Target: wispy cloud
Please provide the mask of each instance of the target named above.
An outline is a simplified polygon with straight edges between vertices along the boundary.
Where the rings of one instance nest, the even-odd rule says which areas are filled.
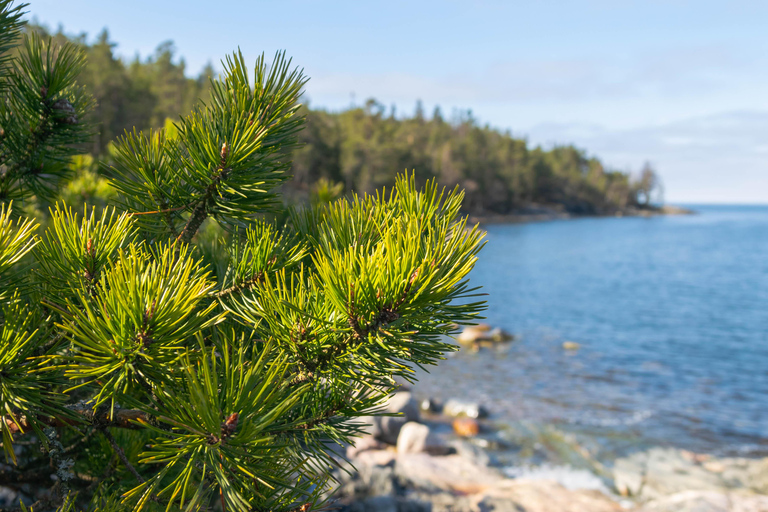
[[[669,200],[686,202],[768,202],[768,111],[733,111],[691,118],[671,123],[624,130],[616,130],[594,125],[566,124],[541,124],[528,133],[532,142],[547,145],[570,142],[589,149],[590,153],[599,155],[608,164],[624,170],[637,170],[646,161],[650,160],[663,176]]]

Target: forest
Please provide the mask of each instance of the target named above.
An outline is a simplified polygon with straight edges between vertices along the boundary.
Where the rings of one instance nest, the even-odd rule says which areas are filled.
[[[294,154],[291,174],[295,177],[281,190],[286,201],[306,201],[321,182],[326,193],[371,192],[383,186],[391,187],[397,174],[406,170],[415,172],[417,183],[435,177],[441,185],[452,187],[457,185],[465,190],[464,212],[476,215],[501,215],[525,211],[533,206],[554,207],[576,215],[608,215],[639,208],[654,208],[652,199],[660,197],[660,180],[649,164],[634,174],[608,168],[596,157],[572,145],[562,145],[551,148],[533,147],[525,139],[480,123],[469,111],[456,111],[448,118],[437,108],[429,115],[418,102],[413,115],[401,115],[372,98],[363,103],[338,112],[302,106],[308,127],[299,135],[301,146]],[[119,57],[106,29],[91,42],[85,34],[73,36],[32,23],[25,30],[53,36],[58,43],[73,42],[86,50],[87,64],[78,80],[95,99],[92,122],[98,128],[88,149],[92,157],[77,160],[78,177],[61,195],[72,201],[72,193],[92,202],[107,201],[111,192],[100,176],[103,168],[96,163],[110,165],[110,143],[128,130],[169,127],[196,104],[210,99],[210,79],[217,72],[209,63],[197,77],[189,78],[183,58],[178,57],[172,41],[161,42],[153,55],[128,61]]]

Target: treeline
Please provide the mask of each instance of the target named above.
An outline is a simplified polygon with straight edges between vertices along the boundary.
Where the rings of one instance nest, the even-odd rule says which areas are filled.
[[[338,112],[305,108],[307,127],[300,135],[304,146],[294,154],[293,174],[295,178],[284,192],[288,198],[303,199],[320,178],[342,184],[345,191],[368,192],[394,183],[396,173],[413,169],[419,182],[435,176],[445,186],[459,185],[466,190],[465,210],[475,214],[503,214],[523,210],[535,204],[559,206],[572,213],[601,214],[621,211],[629,207],[649,207],[652,194],[658,183],[655,173],[647,166],[636,180],[625,172],[608,169],[596,158],[573,146],[559,146],[548,150],[530,146],[525,140],[480,124],[466,111],[446,120],[438,108],[428,117],[419,104],[413,116],[397,116],[375,100],[368,100],[365,105]],[[163,127],[166,121],[188,113],[199,100],[206,101],[209,95],[209,77],[215,72],[209,64],[197,78],[187,78],[184,60],[176,58],[172,42],[162,43],[151,57],[126,62],[117,57],[106,29],[90,44],[85,35],[70,37],[60,32],[52,35],[59,41],[66,39],[80,44],[87,54],[88,64],[79,81],[93,94],[98,105],[93,115],[98,131],[89,150],[97,158],[107,155],[108,143],[125,130]],[[47,33],[44,27],[31,25],[29,29]]]

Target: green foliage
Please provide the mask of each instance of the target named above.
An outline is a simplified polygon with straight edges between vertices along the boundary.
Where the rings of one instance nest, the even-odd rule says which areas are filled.
[[[74,81],[82,72],[82,54],[73,46],[54,47],[55,43],[33,33],[7,67],[11,87],[4,93],[2,175],[7,177],[0,212],[0,427],[3,450],[13,470],[0,472],[0,486],[23,481],[38,499],[31,510],[150,510],[301,511],[323,508],[331,485],[332,447],[353,442],[361,432],[361,418],[382,412],[383,403],[397,386],[394,377],[413,381],[415,368],[434,364],[455,347],[444,340],[459,324],[472,323],[484,306],[466,280],[483,242],[479,229],[469,229],[460,214],[463,194],[457,187],[448,193],[432,179],[420,188],[414,175],[399,176],[389,191],[341,198],[341,187],[328,183],[318,186],[314,205],[303,210],[275,212],[304,120],[299,100],[306,78],[281,53],[270,63],[260,57],[251,76],[239,51],[224,61],[224,74],[210,85],[210,98],[181,119],[158,130],[127,132],[112,145],[100,171],[81,151],[90,102]],[[114,190],[116,206],[83,208],[82,217],[64,202],[54,203],[42,235],[6,198],[20,197],[37,206],[62,194],[76,203],[108,198]],[[61,185],[72,173],[88,194]],[[19,31],[12,16],[0,19],[0,28]],[[30,174],[30,161],[42,162],[46,174]],[[54,106],[63,98],[73,107],[66,116]],[[99,173],[110,177],[108,188]]]
[[[0,199],[27,198],[31,194],[43,198],[51,198],[63,181],[70,176],[69,158],[78,152],[78,146],[87,140],[91,128],[83,120],[92,103],[91,97],[73,83],[84,63],[84,53],[70,43],[57,49],[34,33],[23,37],[23,48],[18,57],[11,61],[11,69],[3,80],[8,86],[0,103],[0,125],[3,131],[0,141],[0,164],[5,168],[0,178]]]
[[[299,136],[303,146],[296,154],[292,170],[295,178],[286,193],[300,198],[319,180],[324,179],[344,184],[346,192],[371,192],[383,186],[391,186],[395,180],[395,170],[415,166],[419,184],[433,177],[448,187],[459,185],[467,192],[463,210],[475,214],[504,214],[523,209],[533,204],[556,205],[574,213],[596,214],[620,211],[627,207],[645,205],[637,200],[636,185],[628,174],[608,169],[597,159],[572,146],[560,146],[547,150],[529,147],[527,141],[477,123],[470,115],[458,114],[450,123],[445,121],[438,110],[430,121],[422,117],[402,118],[383,115],[384,107],[370,99],[364,107],[333,113],[320,110],[306,110],[308,128]]]

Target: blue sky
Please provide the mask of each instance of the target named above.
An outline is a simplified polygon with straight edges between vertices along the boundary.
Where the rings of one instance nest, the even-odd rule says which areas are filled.
[[[455,109],[470,109],[478,120],[525,137],[533,144],[575,143],[619,170],[638,170],[646,160],[654,164],[664,180],[667,202],[768,203],[768,2],[681,0],[482,1],[379,1],[329,2],[284,0],[280,2],[187,0],[30,0],[29,15],[54,28],[61,24],[67,33],[87,32],[92,38],[106,26],[120,54],[128,58],[150,55],[160,42],[171,39],[193,75],[208,62],[214,63],[239,46],[250,61],[259,53],[285,49],[311,78],[306,90],[311,104],[337,110],[373,96],[385,105],[396,105],[399,112],[411,114],[420,98],[429,113],[437,103],[447,115]]]

